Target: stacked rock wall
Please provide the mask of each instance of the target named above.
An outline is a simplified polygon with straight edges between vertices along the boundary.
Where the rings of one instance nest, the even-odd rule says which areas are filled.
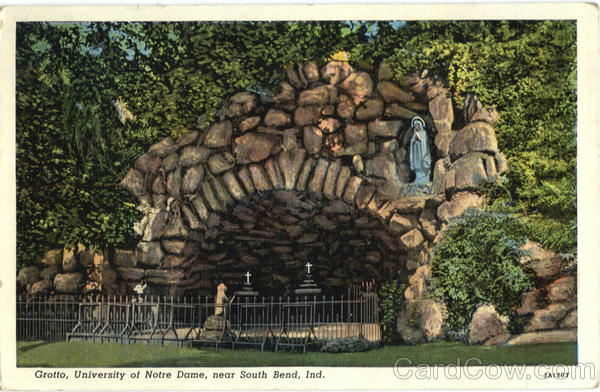
[[[499,151],[492,123],[495,119],[473,98],[466,104],[466,127],[453,131],[454,112],[450,95],[440,82],[428,77],[426,72],[405,77],[396,84],[386,63],[382,64],[375,79],[362,70],[354,70],[347,62],[331,61],[320,69],[312,62],[289,66],[278,94],[269,98],[243,91],[231,97],[219,120],[206,128],[191,132],[176,140],[166,138],[156,143],[136,161],[121,183],[145,207],[145,217],[136,228],[142,239],[138,246],[138,261],[141,268],[170,271],[175,282],[180,275],[181,289],[207,288],[206,274],[195,274],[194,269],[223,270],[221,263],[239,264],[239,268],[229,268],[224,279],[240,277],[242,268],[253,268],[264,259],[256,249],[262,245],[250,237],[241,247],[246,259],[217,246],[225,255],[220,259],[213,254],[217,233],[234,232],[238,226],[248,231],[275,232],[279,223],[283,229],[275,236],[284,248],[300,244],[306,249],[325,236],[335,242],[335,235],[366,250],[352,253],[361,259],[339,264],[322,259],[323,283],[339,287],[364,273],[365,266],[370,267],[368,277],[379,279],[416,270],[419,265],[427,264],[433,240],[447,221],[471,206],[481,206],[482,200],[472,192],[480,182],[502,173],[506,168],[505,160]],[[432,158],[431,190],[427,194],[409,195],[404,191],[414,176],[409,170],[407,148],[411,136],[410,121],[418,115],[425,120]],[[287,220],[265,225],[254,206],[263,204],[265,200],[273,200],[287,216]],[[264,253],[283,260],[298,269],[307,255],[293,250],[288,254],[269,245]],[[312,207],[299,215],[290,210],[308,200]],[[281,192],[291,192],[301,199],[281,202]],[[315,246],[310,256],[319,259],[319,253],[333,251]],[[385,247],[368,249],[371,242],[384,242]],[[140,275],[127,270],[124,275]],[[251,206],[240,213],[240,206]]]

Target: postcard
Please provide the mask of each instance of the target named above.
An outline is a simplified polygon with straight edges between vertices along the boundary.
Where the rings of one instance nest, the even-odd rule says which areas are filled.
[[[590,388],[598,385],[599,347],[598,180],[598,7],[587,3],[480,3],[476,4],[324,4],[273,6],[8,7],[0,10],[2,169],[4,187],[1,282],[2,317],[0,386],[8,390],[120,390],[357,389]]]

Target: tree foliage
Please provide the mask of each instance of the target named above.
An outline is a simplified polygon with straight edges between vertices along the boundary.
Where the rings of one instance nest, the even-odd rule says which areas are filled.
[[[373,72],[381,60],[389,57],[398,75],[425,67],[448,81],[458,109],[464,92],[476,92],[487,104],[496,103],[503,117],[497,131],[501,149],[508,154],[511,169],[506,183],[491,190],[509,209],[546,224],[535,226],[538,235],[556,248],[568,248],[574,244],[575,93],[574,88],[575,68],[574,23],[549,21],[545,22],[433,22],[385,23],[381,22],[111,23],[18,23],[17,28],[17,250],[19,263],[31,263],[46,249],[78,241],[106,248],[133,244],[132,224],[137,217],[135,207],[126,193],[115,186],[135,159],[161,136],[177,135],[194,128],[201,113],[208,122],[222,109],[223,100],[235,92],[248,89],[267,94],[275,89],[287,64],[312,59],[322,64],[330,54],[343,50],[350,51],[352,62]],[[547,227],[565,234],[570,240],[549,239]]]

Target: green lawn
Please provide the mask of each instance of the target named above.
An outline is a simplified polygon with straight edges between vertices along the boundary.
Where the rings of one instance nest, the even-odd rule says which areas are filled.
[[[123,345],[112,343],[61,342],[55,343],[38,342],[19,342],[17,346],[18,352],[18,366],[25,367],[141,367],[148,366],[167,367],[190,366],[196,367],[227,366],[373,366],[385,367],[391,366],[400,358],[409,358],[413,365],[422,364],[463,364],[468,358],[478,358],[482,364],[575,364],[576,343],[546,344],[542,345],[493,347],[471,346],[460,343],[439,342],[410,346],[388,346],[365,352],[336,354],[315,352],[308,352],[304,355],[299,353],[275,352],[266,351],[262,353],[252,350],[238,350],[222,349],[218,351],[212,348],[182,348],[174,346],[147,345],[143,344]]]

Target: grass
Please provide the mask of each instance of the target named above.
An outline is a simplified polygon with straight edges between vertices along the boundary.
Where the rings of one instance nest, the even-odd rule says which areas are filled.
[[[392,366],[398,358],[409,358],[414,366],[418,364],[453,364],[463,365],[468,358],[478,358],[482,364],[522,364],[527,365],[542,364],[574,364],[576,360],[576,343],[567,343],[521,346],[488,347],[444,342],[430,343],[413,346],[387,346],[360,353],[344,353],[338,354],[314,352],[308,352],[304,355],[299,353],[239,350],[222,349],[218,351],[213,348],[183,348],[170,345],[147,345],[143,344],[125,345],[113,343],[63,342],[51,343],[39,341],[35,342],[18,342],[17,366],[22,367],[175,367],[188,366],[192,367],[251,366],[310,366],[385,367]],[[479,361],[470,363],[479,366]]]

